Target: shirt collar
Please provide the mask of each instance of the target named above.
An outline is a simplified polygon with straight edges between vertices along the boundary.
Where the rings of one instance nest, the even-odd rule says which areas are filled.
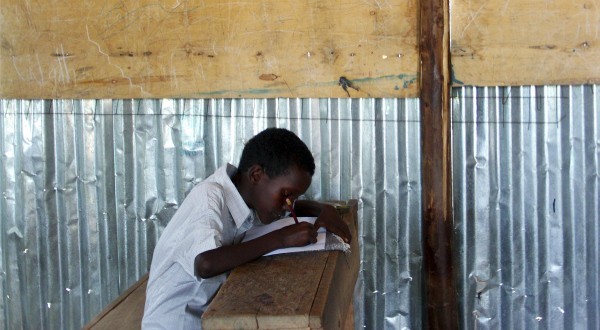
[[[254,212],[249,208],[233,183],[231,179],[237,171],[236,167],[230,164],[226,164],[217,170],[219,178],[224,189],[225,202],[238,228],[240,228],[245,221],[250,217],[253,217]]]

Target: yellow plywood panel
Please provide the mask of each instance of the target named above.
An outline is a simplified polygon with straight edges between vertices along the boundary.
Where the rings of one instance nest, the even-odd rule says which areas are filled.
[[[592,0],[451,0],[451,57],[453,85],[504,85],[600,83],[600,2]]]
[[[353,1],[296,1],[274,0],[252,1],[116,1],[84,1],[2,0],[0,11],[0,96],[6,98],[116,98],[199,97],[347,97],[346,93],[338,83],[341,76],[348,78],[360,90],[348,89],[352,97],[393,97],[416,96],[418,63],[417,42],[417,13],[415,0]]]

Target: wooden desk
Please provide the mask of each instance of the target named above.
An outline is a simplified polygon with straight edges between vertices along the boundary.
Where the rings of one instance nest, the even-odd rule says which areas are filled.
[[[326,329],[353,328],[352,296],[359,265],[359,252],[357,230],[357,200],[351,200],[343,217],[350,227],[353,237],[350,254],[345,254],[339,251],[302,253],[264,257],[234,269],[205,313],[203,319],[203,329],[266,329],[270,328],[305,329]],[[125,329],[140,329],[143,314],[148,274],[146,274],[86,325],[83,329],[106,330]]]
[[[209,306],[202,319],[203,330],[218,329],[353,329],[353,317],[352,298],[359,267],[359,253],[357,229],[357,200],[348,201],[349,209],[342,217],[350,227],[353,237],[350,254],[337,251],[311,252],[287,254],[264,257],[234,269]]]

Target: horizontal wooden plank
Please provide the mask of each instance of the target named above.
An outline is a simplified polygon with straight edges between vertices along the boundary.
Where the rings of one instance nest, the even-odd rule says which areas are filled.
[[[451,5],[451,45],[452,79],[453,85],[480,85],[484,86],[600,83],[600,5],[597,1],[585,0],[529,0],[525,1],[503,0],[474,1],[470,0],[452,0]]]
[[[418,95],[417,86],[418,59],[416,41],[417,15],[415,1],[287,1],[275,0],[253,1],[229,1],[215,0],[184,2],[143,1],[125,2],[116,0],[75,2],[61,2],[4,0],[0,12],[0,96],[4,98],[148,98],[171,97],[348,97],[338,82],[341,76],[347,77],[359,90],[349,89],[350,97],[401,97]]]

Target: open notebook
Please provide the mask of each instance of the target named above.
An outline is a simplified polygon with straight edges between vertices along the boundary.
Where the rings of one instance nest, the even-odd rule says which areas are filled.
[[[347,253],[350,249],[350,245],[346,243],[338,236],[325,230],[325,228],[319,228],[318,230],[317,243],[306,245],[307,246],[285,248],[273,251],[265,255],[271,255],[284,253],[288,253],[309,251],[332,250],[341,250]],[[272,231],[291,225],[295,223],[293,218],[289,217],[272,222],[272,224],[255,226],[249,229],[246,233],[243,242],[248,241],[264,235]],[[316,217],[298,217],[298,220],[313,223],[316,221]]]

